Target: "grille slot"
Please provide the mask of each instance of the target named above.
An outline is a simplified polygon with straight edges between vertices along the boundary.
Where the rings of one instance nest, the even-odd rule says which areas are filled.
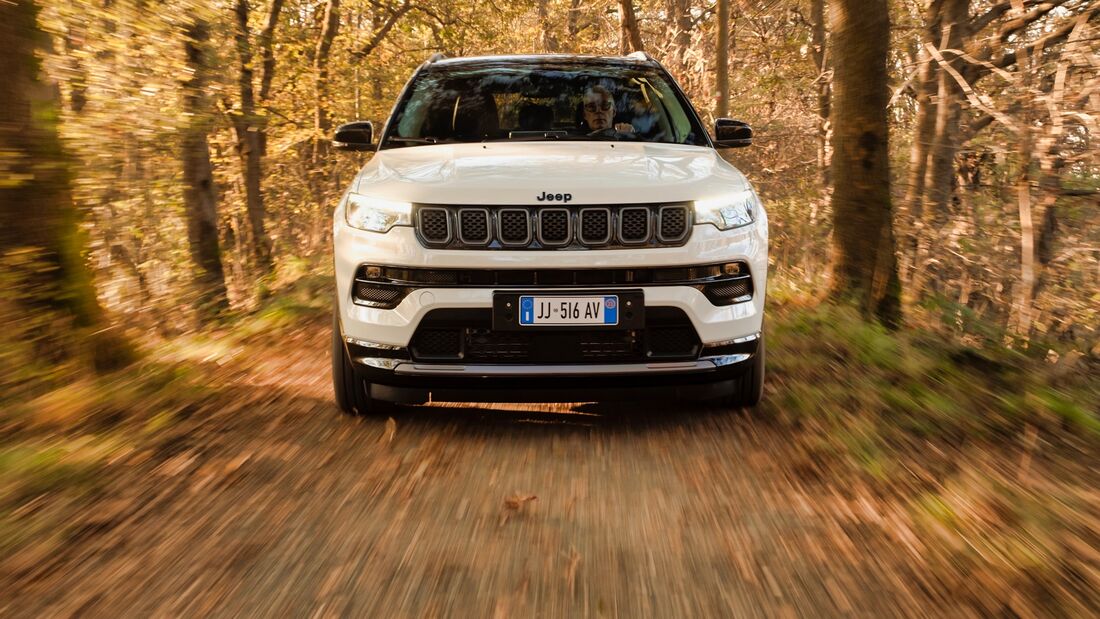
[[[423,239],[430,244],[446,244],[450,242],[452,236],[450,216],[446,209],[435,207],[424,207],[419,210],[418,215],[419,230]]]
[[[587,208],[580,211],[579,222],[578,238],[584,245],[597,245],[606,244],[611,239],[611,214],[608,208]]]
[[[728,305],[740,300],[746,300],[752,297],[753,289],[753,285],[750,277],[746,276],[734,280],[707,285],[705,289],[706,294],[711,301],[717,305]]]
[[[619,213],[618,224],[619,240],[625,244],[643,243],[649,239],[650,233],[650,226],[649,209],[645,207],[630,207],[621,209]]]
[[[570,212],[563,208],[546,208],[539,211],[539,241],[544,245],[562,246],[568,244],[571,237]]]
[[[456,359],[462,357],[462,332],[457,329],[423,329],[418,331],[412,342],[410,348],[415,358],[428,359]]]
[[[359,304],[387,309],[395,307],[407,294],[407,289],[398,286],[357,281],[354,286],[354,301]]]
[[[532,238],[530,226],[530,218],[526,209],[501,209],[498,214],[498,236],[502,243],[508,245],[528,245]]]
[[[680,206],[664,206],[659,209],[658,237],[662,242],[671,243],[679,242],[684,239],[689,231],[688,220],[688,212],[686,207]]]
[[[691,233],[692,223],[689,203],[667,204],[631,204],[600,206],[552,207],[418,204],[414,206],[414,222],[418,239],[424,246],[434,248],[493,250],[538,249],[608,249],[634,247],[678,246],[686,242]]]
[[[483,209],[459,209],[459,241],[469,245],[483,245],[488,243],[491,239],[488,210]]]
[[[693,329],[686,327],[672,327],[670,328],[653,328],[648,331],[647,346],[647,353],[649,357],[675,357],[696,356],[700,342]]]

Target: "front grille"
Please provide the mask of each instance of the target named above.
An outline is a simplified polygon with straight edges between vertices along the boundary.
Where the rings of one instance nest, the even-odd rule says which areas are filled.
[[[598,245],[605,244],[611,239],[611,215],[609,209],[601,208],[588,208],[580,210],[579,239],[584,245]]]
[[[501,207],[421,205],[416,207],[416,222],[417,234],[424,245],[435,248],[442,247],[461,249],[596,249],[626,247],[654,247],[683,245],[691,232],[691,207],[687,204],[657,204],[571,207]]]
[[[539,211],[539,241],[544,245],[550,246],[567,245],[571,237],[571,215],[569,210],[562,208],[548,208]]]
[[[418,210],[418,227],[421,237],[430,244],[445,244],[451,241],[451,228],[450,215],[448,209],[433,207],[425,207]]]
[[[492,310],[487,308],[469,309],[439,309],[430,311],[422,320],[410,344],[410,351],[414,360],[434,361],[461,360],[467,363],[513,363],[562,364],[691,360],[698,357],[701,345],[694,329],[685,313],[678,308],[662,307],[647,307],[645,329],[578,328],[502,331],[492,330]]]
[[[506,245],[527,245],[531,240],[530,222],[527,210],[522,209],[503,209],[498,213],[499,239]]]
[[[488,210],[483,209],[460,209],[459,214],[459,221],[458,236],[461,242],[470,245],[483,245],[488,243],[491,239]]]
[[[673,243],[683,240],[689,231],[687,209],[682,207],[672,206],[664,206],[659,211],[658,238],[664,242]]]
[[[625,244],[632,244],[645,242],[650,237],[649,216],[649,209],[642,207],[623,208],[619,215],[619,240]]]

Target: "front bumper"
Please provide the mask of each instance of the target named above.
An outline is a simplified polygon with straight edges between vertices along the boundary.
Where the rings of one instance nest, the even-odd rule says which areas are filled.
[[[679,247],[585,251],[429,250],[420,245],[412,228],[398,227],[385,234],[360,231],[340,223],[336,224],[334,239],[335,268],[340,319],[344,335],[356,339],[407,348],[423,317],[433,310],[491,308],[494,290],[490,288],[421,288],[408,295],[394,309],[378,309],[357,305],[351,301],[353,279],[358,268],[365,264],[421,268],[472,269],[601,269],[684,266],[739,261],[748,263],[753,276],[754,289],[752,301],[717,307],[700,291],[688,286],[642,286],[646,307],[670,307],[682,310],[689,318],[703,344],[729,340],[758,333],[762,325],[767,268],[766,221],[756,225],[723,233],[709,225],[695,225],[689,242]],[[587,288],[579,287],[575,291],[583,293]]]
[[[700,358],[692,361],[605,364],[543,365],[426,363],[392,358],[394,349],[382,350],[346,344],[358,377],[367,383],[372,399],[411,404],[433,401],[543,402],[633,400],[701,400],[721,397],[732,392],[739,377],[750,368],[759,351],[760,339],[758,334],[706,350]]]

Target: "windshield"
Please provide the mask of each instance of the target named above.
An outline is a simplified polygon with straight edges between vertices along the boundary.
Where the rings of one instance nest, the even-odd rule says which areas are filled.
[[[662,70],[654,67],[610,64],[497,63],[430,67],[419,74],[398,105],[381,146],[385,148],[441,143],[538,140],[616,140],[707,145],[706,137],[693,111]]]

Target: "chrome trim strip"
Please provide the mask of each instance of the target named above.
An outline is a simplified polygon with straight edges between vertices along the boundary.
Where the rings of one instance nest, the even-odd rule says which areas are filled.
[[[709,347],[718,347],[745,343],[757,340],[761,337],[761,333],[757,332],[749,335],[737,338],[708,343],[703,343],[704,350]]]
[[[468,364],[440,364],[413,362],[402,360],[395,368],[395,373],[400,375],[435,376],[465,376],[469,377],[492,376],[576,376],[695,372],[712,370],[716,368],[747,360],[751,354],[706,357],[693,361],[645,363],[545,365]],[[366,359],[357,359],[358,362],[370,364]]]
[[[574,225],[575,225],[571,211],[567,208],[553,207],[550,207],[537,210],[537,228],[536,233],[539,244],[548,247],[561,247],[569,245],[573,239]],[[542,234],[543,220],[543,215],[549,212],[564,212],[566,220],[566,237],[564,241],[554,242],[549,242],[545,240]]]
[[[457,210],[458,226],[458,238],[463,244],[470,245],[487,245],[492,239],[493,227],[493,223],[488,209],[480,208],[461,208]],[[465,226],[463,222],[463,213],[470,212],[480,213],[485,219],[484,223],[485,227],[485,237],[482,239],[467,239],[464,234],[465,230]]]
[[[583,208],[578,211],[576,237],[582,244],[591,246],[596,245],[605,245],[609,243],[612,237],[612,233],[613,225],[611,208]],[[584,227],[584,214],[589,211],[601,211],[605,212],[607,217],[606,234],[602,239],[586,239],[583,233]]]
[[[624,245],[639,245],[647,243],[652,236],[653,230],[653,218],[651,209],[648,207],[623,207],[618,210],[616,218],[616,232],[618,240]],[[623,216],[626,212],[642,210],[646,218],[646,230],[644,236],[638,240],[628,240],[624,237],[623,230]]]
[[[496,228],[497,238],[503,246],[522,247],[530,245],[533,237],[532,230],[531,214],[528,209],[516,208],[503,208],[496,211]],[[524,215],[526,224],[526,237],[521,241],[505,241],[503,233],[503,215],[507,212],[517,212]]]

